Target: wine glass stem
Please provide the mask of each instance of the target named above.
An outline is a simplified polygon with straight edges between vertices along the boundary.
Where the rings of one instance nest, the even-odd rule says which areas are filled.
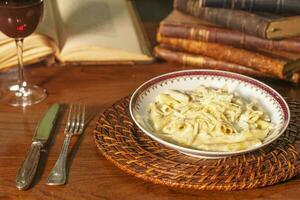
[[[23,56],[23,38],[19,38],[21,39],[15,39],[17,51],[18,63],[18,77],[19,89],[23,88],[25,86],[24,81],[24,73]]]

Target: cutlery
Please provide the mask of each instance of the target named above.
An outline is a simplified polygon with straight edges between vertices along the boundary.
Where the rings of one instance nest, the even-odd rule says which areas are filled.
[[[68,147],[70,143],[72,136],[77,135],[79,135],[83,133],[85,122],[85,105],[71,105],[69,110],[67,122],[65,129],[64,128],[65,137],[61,151],[58,159],[55,165],[51,171],[47,179],[47,184],[50,185],[62,185],[66,183],[66,167],[67,157]]]
[[[35,175],[38,166],[40,155],[41,149],[43,148],[47,141],[54,126],[57,117],[59,112],[60,105],[58,104],[53,104],[48,110],[38,124],[32,141],[31,147],[17,174],[16,179],[16,187],[21,190],[25,190],[28,189]]]

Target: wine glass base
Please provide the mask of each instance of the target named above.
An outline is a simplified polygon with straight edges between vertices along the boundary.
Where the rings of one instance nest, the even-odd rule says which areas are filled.
[[[0,91],[0,102],[14,106],[20,106],[24,107],[39,103],[47,97],[46,90],[38,86],[32,85],[28,85],[25,83],[21,88],[19,84],[13,84],[6,87],[1,88]]]

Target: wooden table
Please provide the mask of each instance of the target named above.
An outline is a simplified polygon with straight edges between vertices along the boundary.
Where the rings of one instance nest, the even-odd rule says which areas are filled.
[[[60,199],[64,200],[82,199],[86,200],[95,199],[112,200],[123,199],[149,200],[159,199],[163,200],[180,199],[208,199],[213,200],[220,199],[225,200],[257,199],[261,200],[266,199],[300,199],[300,178],[295,178],[287,182],[265,188],[245,191],[224,192],[218,191],[188,191],[173,189],[148,183],[124,173],[99,154],[94,142],[93,131],[98,116],[104,109],[119,99],[130,94],[143,82],[159,74],[188,68],[165,63],[158,63],[150,65],[118,66],[59,66],[47,67],[40,65],[27,69],[26,75],[28,80],[47,89],[49,97],[41,103],[27,108],[16,108],[0,104],[0,200],[13,200],[18,199],[22,200],[31,199],[41,200]],[[31,141],[37,122],[51,103],[85,103],[94,111],[98,113],[89,124],[83,136],[72,140],[72,146],[69,154],[70,166],[68,184],[64,186],[49,186],[45,184],[48,175],[58,157],[64,137],[63,130],[65,122],[64,116],[60,121],[57,129],[52,136],[48,151],[43,153],[41,165],[32,188],[27,191],[18,191],[15,186],[15,179],[16,173],[30,146]],[[293,86],[287,83],[274,81],[265,81],[282,94],[300,100],[300,87]],[[14,77],[15,73],[0,73],[0,85]]]
[[[144,182],[126,174],[107,161],[103,156],[99,154],[94,143],[93,132],[98,115],[91,121],[84,134],[79,140],[74,139],[70,157],[72,161],[70,169],[68,185],[62,186],[46,186],[45,181],[58,156],[64,137],[62,130],[64,126],[63,118],[60,123],[52,138],[52,145],[49,145],[49,151],[43,153],[42,169],[39,169],[38,177],[35,181],[33,187],[27,191],[18,191],[15,187],[15,175],[30,145],[36,124],[48,106],[53,103],[85,103],[96,110],[98,114],[106,107],[123,97],[130,94],[143,82],[156,75],[186,68],[162,63],[161,64],[126,66],[96,66],[48,67],[38,66],[27,70],[27,78],[40,86],[47,88],[49,96],[44,102],[24,109],[0,105],[0,199],[6,200],[15,199],[76,199],[107,199],[111,200],[122,199],[221,199],[287,199],[299,199],[300,185],[300,179],[296,178],[288,182],[265,188],[247,191],[229,192],[195,191],[187,191],[177,190]],[[281,82],[272,82],[271,85],[284,95],[293,97],[300,100],[300,88]],[[1,83],[7,78],[2,73]]]

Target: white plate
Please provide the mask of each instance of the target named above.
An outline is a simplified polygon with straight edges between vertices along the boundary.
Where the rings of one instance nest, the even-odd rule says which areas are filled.
[[[131,116],[139,128],[146,134],[156,141],[169,147],[191,156],[210,158],[217,158],[239,154],[240,154],[255,150],[269,144],[278,138],[285,130],[289,124],[290,116],[290,112],[287,104],[280,94],[270,87],[261,82],[246,76],[234,73],[215,70],[186,70],[166,74],[156,77],[142,84],[134,93],[131,98],[129,107]],[[207,151],[184,147],[167,141],[159,137],[159,135],[152,132],[148,125],[144,123],[140,119],[146,117],[147,109],[150,103],[154,101],[155,97],[159,94],[169,89],[184,90],[192,90],[201,85],[208,87],[217,88],[227,85],[229,92],[236,91],[238,94],[247,99],[256,99],[263,106],[270,116],[272,122],[276,128],[272,131],[269,134],[260,146],[249,149],[229,152]]]

